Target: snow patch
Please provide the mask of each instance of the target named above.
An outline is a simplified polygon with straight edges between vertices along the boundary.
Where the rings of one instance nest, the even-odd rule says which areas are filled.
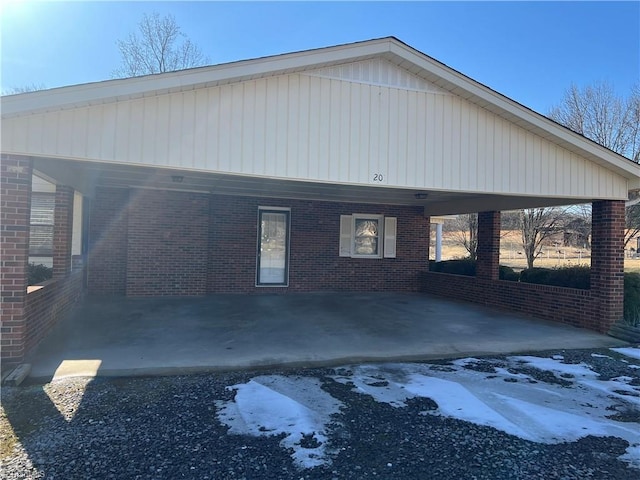
[[[640,348],[626,347],[622,348],[613,348],[609,349],[611,350],[626,356],[637,359],[640,359]]]
[[[332,421],[332,415],[339,413],[343,404],[321,389],[321,383],[319,379],[307,377],[287,377],[275,375],[255,377],[247,383],[226,387],[236,391],[235,399],[231,401],[216,401],[218,419],[229,428],[230,433],[240,435],[266,436],[285,435],[280,443],[282,447],[293,449],[293,460],[300,468],[309,468],[330,463],[327,446],[327,425]]]
[[[437,403],[438,409],[424,414],[441,415],[492,427],[527,440],[543,443],[557,443],[575,441],[588,435],[620,437],[628,441],[630,446],[621,458],[634,466],[640,466],[640,425],[632,422],[618,422],[607,417],[640,405],[640,388],[630,384],[631,377],[622,376],[606,381],[598,380],[599,375],[586,364],[564,364],[560,359],[525,356],[514,356],[501,361],[486,359],[481,362],[494,366],[494,373],[482,372],[464,367],[482,361],[472,358],[456,360],[446,367],[424,364],[387,364],[350,367],[349,374],[334,376],[335,381],[354,385],[354,391],[372,396],[376,401],[387,403],[398,408],[405,406],[408,399],[418,397],[430,398]],[[515,372],[524,365],[548,371],[566,380],[569,375],[572,383],[570,387],[534,380],[528,375]]]

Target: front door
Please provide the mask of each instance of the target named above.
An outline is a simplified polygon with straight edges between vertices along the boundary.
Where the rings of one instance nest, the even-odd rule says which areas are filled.
[[[259,209],[259,233],[257,259],[258,263],[257,274],[257,286],[288,286],[289,222],[290,212],[286,210]]]

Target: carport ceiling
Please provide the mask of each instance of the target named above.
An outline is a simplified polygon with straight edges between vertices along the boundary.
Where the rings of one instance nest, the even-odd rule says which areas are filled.
[[[523,208],[574,204],[577,200],[565,198],[516,197],[506,195],[391,188],[380,186],[358,186],[333,183],[310,182],[225,174],[210,172],[114,164],[47,158],[34,158],[34,167],[36,174],[54,183],[68,185],[88,196],[93,196],[96,187],[145,188],[229,195],[359,203],[424,206],[426,215],[442,215],[474,212],[488,210],[507,210]]]

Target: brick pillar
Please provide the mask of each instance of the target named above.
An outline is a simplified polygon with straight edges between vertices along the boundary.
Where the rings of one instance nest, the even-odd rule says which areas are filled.
[[[598,330],[603,333],[609,330],[610,326],[623,317],[624,253],[625,206],[624,201],[597,201],[592,203],[592,241],[591,264],[591,290],[597,300],[597,311],[593,312]]]
[[[70,273],[71,269],[72,235],[73,227],[73,214],[74,192],[73,188],[67,186],[57,185],[56,190],[53,241],[53,278],[65,277]]]
[[[32,161],[28,158],[15,156],[1,155],[0,160],[0,354],[2,362],[19,363],[22,359],[25,352],[26,334],[26,301],[28,281],[28,264],[32,176]]]
[[[489,211],[478,213],[478,240],[476,270],[476,277],[484,279],[495,280],[499,278],[500,228],[501,230],[500,216],[500,212],[496,211]]]

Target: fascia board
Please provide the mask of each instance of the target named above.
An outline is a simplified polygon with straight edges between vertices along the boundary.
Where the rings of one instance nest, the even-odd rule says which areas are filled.
[[[4,117],[106,103],[112,101],[133,99],[173,91],[190,90],[204,85],[236,81],[241,79],[275,75],[288,71],[299,71],[325,64],[340,63],[359,58],[374,56],[388,51],[389,39],[382,39],[366,42],[273,56],[175,72],[122,79],[118,79],[7,96],[0,98],[0,108]]]

